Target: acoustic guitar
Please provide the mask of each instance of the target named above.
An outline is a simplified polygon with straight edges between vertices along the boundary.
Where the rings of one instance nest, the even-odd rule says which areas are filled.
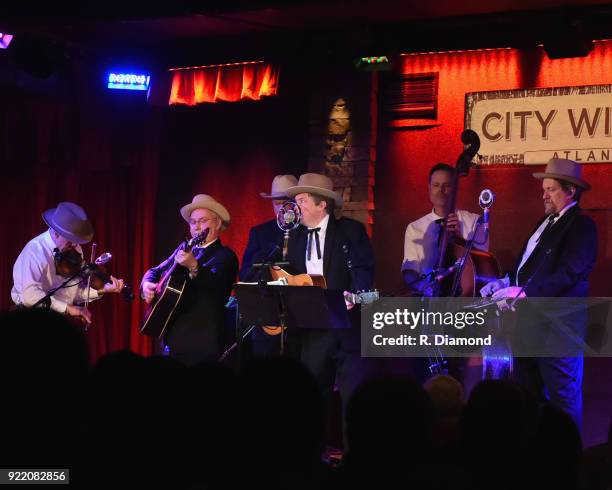
[[[187,282],[187,276],[184,271],[184,268],[177,270],[177,264],[175,261],[170,268],[161,278],[156,289],[154,299],[147,309],[140,331],[142,334],[158,338],[162,338],[175,310],[180,301]],[[209,230],[205,229],[200,234],[188,241],[183,245],[182,250],[191,251],[193,247],[205,241]]]
[[[327,285],[324,277],[320,275],[310,275],[305,273],[294,275],[290,274],[281,268],[275,266],[270,268],[270,273],[272,280],[277,281],[282,280],[286,285],[295,286],[317,286],[326,289]],[[357,293],[344,293],[348,300],[355,304],[369,304],[379,299],[379,291],[362,291]],[[281,326],[263,326],[262,328],[265,333],[272,336],[281,334]]]

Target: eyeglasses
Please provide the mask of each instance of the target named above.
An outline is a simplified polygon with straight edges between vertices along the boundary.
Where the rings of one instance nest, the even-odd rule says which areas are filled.
[[[203,225],[207,223],[209,221],[217,219],[215,218],[200,218],[202,219],[194,220],[190,219],[189,222],[190,226]]]

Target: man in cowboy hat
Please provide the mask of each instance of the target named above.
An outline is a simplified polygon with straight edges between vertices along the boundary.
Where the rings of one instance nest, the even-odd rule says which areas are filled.
[[[182,207],[179,213],[188,224],[192,239],[208,229],[208,234],[204,242],[196,246],[190,251],[185,251],[181,245],[162,263],[146,272],[141,283],[142,296],[148,304],[154,299],[155,290],[159,281],[166,271],[176,262],[180,267],[178,273],[183,273],[187,281],[186,286],[166,332],[165,341],[170,350],[170,355],[188,365],[192,365],[202,361],[213,361],[219,359],[225,318],[224,306],[230,294],[238,269],[238,261],[234,252],[220,242],[220,232],[230,225],[230,214],[224,206],[209,195],[199,194],[193,198],[192,202]]]
[[[274,218],[251,228],[249,234],[248,242],[243,255],[239,276],[240,280],[246,282],[259,280],[262,275],[265,279],[269,279],[267,270],[253,268],[253,264],[277,257],[279,248],[282,244],[283,234],[277,223],[276,216],[285,201],[290,199],[286,194],[287,188],[297,185],[297,177],[287,174],[274,176],[269,195],[261,191],[260,195],[263,199],[271,200],[274,214]],[[267,335],[262,329],[257,328],[252,331],[251,340],[251,348],[253,356],[260,357],[278,355],[280,351],[280,341],[278,336]]]
[[[334,191],[331,179],[323,174],[307,173],[300,176],[297,185],[287,190],[287,195],[294,198],[302,211],[301,225],[291,232],[288,249],[288,258],[297,273],[319,274],[324,276],[329,289],[344,291],[355,291],[371,289],[374,279],[374,254],[364,225],[356,220],[345,218],[337,219],[334,212],[343,206],[343,198]],[[342,400],[345,405],[353,390],[365,377],[365,367],[361,357],[360,342],[359,314],[356,308],[349,311],[354,328],[332,330],[303,329],[300,333],[300,358],[315,376],[324,395],[330,400],[335,379],[338,380]]]
[[[581,166],[574,161],[563,159],[550,159],[544,172],[533,173],[534,177],[542,181],[543,197],[545,216],[536,226],[530,237],[524,245],[510,277],[490,282],[480,291],[483,296],[492,296],[496,299],[542,297],[587,297],[589,286],[588,277],[594,265],[597,252],[597,232],[595,223],[591,218],[583,214],[578,204],[582,193],[591,187],[581,176]],[[517,379],[542,400],[546,398],[553,404],[566,412],[581,426],[582,403],[583,349],[578,345],[573,357],[516,358],[514,366]],[[572,328],[578,337],[584,337],[586,326],[586,317],[578,315]],[[533,336],[538,330],[538,326],[524,324],[522,337]]]
[[[276,216],[285,201],[290,200],[286,194],[287,188],[297,185],[297,179],[292,175],[276,175],[272,182],[270,194],[260,193],[261,198],[271,200],[274,213],[274,218],[251,228],[246,248],[243,255],[239,276],[241,281],[252,281],[257,279],[259,271],[252,268],[253,263],[260,262],[276,252],[276,247],[281,245],[283,234],[276,221]]]
[[[31,307],[43,299],[48,292],[62,284],[67,279],[56,274],[55,261],[55,251],[62,252],[73,249],[83,256],[81,245],[90,242],[94,234],[93,227],[84,210],[76,204],[69,202],[60,202],[56,208],[49,209],[42,214],[42,219],[49,226],[48,230],[28,242],[16,260],[13,270],[14,283],[11,294],[14,303],[19,306]],[[88,290],[80,281],[77,286],[73,284],[79,280],[75,279],[73,283],[55,292],[49,299],[47,306],[58,312],[79,318],[86,323],[91,323],[91,314],[87,309],[78,305],[86,302]],[[104,293],[119,293],[123,288],[123,280],[119,280],[111,276],[111,282],[106,284],[101,290],[89,289],[89,301],[99,299]]]

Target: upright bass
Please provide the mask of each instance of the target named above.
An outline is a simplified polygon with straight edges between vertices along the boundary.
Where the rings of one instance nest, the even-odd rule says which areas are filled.
[[[441,271],[437,275],[433,290],[433,296],[454,296],[471,297],[477,295],[480,289],[490,280],[500,276],[501,268],[493,255],[487,252],[472,248],[472,242],[467,242],[462,238],[444,228],[440,243],[438,259],[436,265],[436,271]],[[450,214],[455,212],[460,179],[468,175],[472,161],[480,147],[480,139],[474,131],[469,129],[462,132],[461,140],[464,145],[464,150],[458,158],[449,196],[448,208]]]
[[[441,297],[472,297],[478,295],[479,291],[488,281],[501,276],[501,269],[496,259],[491,253],[473,248],[473,240],[466,241],[445,228],[442,233],[438,258],[435,269],[432,296]],[[480,147],[480,139],[474,131],[469,129],[462,132],[461,140],[464,145],[464,150],[459,156],[456,163],[456,171],[453,176],[449,197],[448,210],[449,214],[455,212],[460,179],[468,175],[472,161]],[[430,371],[434,374],[440,374],[445,373],[447,363],[438,350],[430,359]],[[475,229],[472,236],[476,236]]]

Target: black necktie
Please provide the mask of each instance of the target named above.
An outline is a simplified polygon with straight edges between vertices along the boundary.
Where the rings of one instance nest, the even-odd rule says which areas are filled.
[[[445,218],[440,218],[433,221],[438,225],[438,232],[437,241],[436,243],[438,248],[440,247],[442,236],[444,232],[444,224]]]
[[[313,235],[315,239],[317,255],[317,259],[321,260],[321,255],[320,242],[319,235],[320,227],[318,228],[308,229],[307,257],[307,260],[311,260],[312,242]]]
[[[548,222],[546,226],[540,235],[537,240],[538,243],[546,233],[550,231],[550,230],[554,224],[555,220],[559,215],[559,213],[551,214],[548,218]]]

